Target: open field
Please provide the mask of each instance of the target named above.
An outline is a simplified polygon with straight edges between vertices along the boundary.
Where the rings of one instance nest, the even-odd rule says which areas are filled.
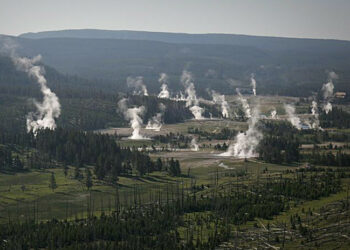
[[[202,130],[212,132],[219,129],[224,128],[234,128],[240,130],[245,130],[247,127],[246,123],[229,120],[205,119],[206,120],[189,120],[183,123],[171,124],[164,124],[160,131],[149,130],[142,128],[140,133],[146,137],[151,137],[157,135],[165,135],[169,133],[180,133],[185,134],[188,132],[188,128],[201,128]],[[104,134],[104,133],[114,135],[116,134],[120,136],[125,137],[130,136],[132,132],[132,128],[110,128],[106,129],[96,130],[96,132]]]
[[[164,188],[169,184],[174,183],[182,183],[189,188],[192,181],[195,181],[199,185],[210,185],[213,181],[214,175],[218,173],[220,177],[220,183],[224,183],[230,180],[225,174],[246,169],[252,179],[256,178],[256,173],[264,168],[268,168],[272,172],[281,171],[287,169],[288,167],[271,164],[264,164],[253,161],[245,162],[239,159],[225,158],[221,158],[213,154],[213,156],[209,155],[205,152],[179,152],[161,154],[161,157],[167,158],[172,157],[179,159],[182,167],[183,177],[171,177],[165,173],[159,172],[155,172],[142,177],[135,176],[119,177],[118,186],[116,187],[107,183],[94,179],[94,185],[89,192],[85,186],[84,181],[79,181],[73,178],[74,169],[70,167],[67,177],[64,176],[63,169],[33,170],[26,172],[11,174],[6,174],[0,173],[0,222],[4,222],[11,218],[24,218],[32,216],[35,208],[38,219],[46,219],[54,217],[61,218],[67,218],[83,215],[87,205],[87,200],[90,194],[95,203],[95,211],[112,209],[115,205],[116,188],[117,188],[120,196],[120,202],[124,204],[131,204],[133,197],[134,188],[140,189],[142,194],[141,199],[146,203],[149,199],[150,193],[164,192]],[[52,171],[55,175],[58,188],[53,192],[49,187],[49,182]],[[219,167],[220,162],[226,164],[230,169]],[[151,157],[157,157],[160,155],[156,154]]]

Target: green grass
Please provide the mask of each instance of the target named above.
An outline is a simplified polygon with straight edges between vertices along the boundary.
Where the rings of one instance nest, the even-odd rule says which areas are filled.
[[[90,193],[85,186],[83,181],[79,181],[72,178],[74,170],[71,166],[67,177],[64,176],[63,169],[35,170],[13,174],[8,174],[0,173],[0,222],[7,221],[9,212],[12,218],[16,218],[18,214],[23,217],[27,216],[28,211],[32,211],[34,206],[38,206],[38,211],[40,219],[48,219],[52,217],[63,218],[75,216],[75,214],[82,214],[87,207],[87,203]],[[187,169],[182,169],[184,177],[172,177],[163,172],[156,172],[140,177],[135,176],[119,177],[118,184],[118,189],[121,203],[130,205],[133,201],[133,196],[134,188],[138,189],[141,197],[141,201],[146,203],[159,192],[163,193],[162,199],[165,199],[164,195],[166,186],[171,183],[182,182],[186,188],[190,188],[191,178],[187,178]],[[91,196],[94,203],[94,207],[97,212],[100,210],[109,208],[108,203],[112,203],[114,208],[115,201],[116,188],[113,186],[94,178],[94,184],[91,190]],[[200,167],[191,169],[190,176],[195,179],[196,185],[205,185],[212,184],[217,170],[220,175],[220,183],[225,183],[233,177],[224,177],[225,173],[229,173],[230,170],[210,166],[208,167]],[[253,169],[257,168],[258,163],[248,162],[245,166],[240,163],[225,163],[235,166],[236,169],[246,168]],[[49,188],[49,181],[52,172],[54,172],[57,185],[57,189],[53,191]],[[192,161],[200,161],[200,159],[192,159]],[[21,190],[24,185],[24,191]]]
[[[20,217],[31,216],[25,214],[34,209],[34,206],[38,206],[38,211],[40,219],[48,219],[54,217],[62,219],[63,218],[75,216],[77,214],[82,214],[87,207],[87,200],[91,193],[91,199],[94,204],[94,209],[98,212],[104,209],[109,209],[109,203],[112,203],[114,209],[115,201],[116,187],[94,179],[94,184],[90,193],[86,188],[83,181],[79,181],[72,178],[74,170],[71,167],[67,177],[64,176],[63,169],[52,169],[44,171],[36,170],[21,173],[11,174],[0,173],[0,222],[7,221],[9,214],[14,218]],[[120,203],[132,205],[134,188],[138,189],[141,197],[141,201],[147,203],[150,198],[150,194],[164,191],[166,185],[182,181],[190,182],[189,178],[176,178],[168,176],[166,173],[154,172],[141,178],[136,176],[124,177],[120,177],[118,181],[118,187],[120,198]],[[53,191],[49,187],[49,181],[52,172],[54,172],[57,185],[57,189]],[[22,186],[26,187],[22,192]]]

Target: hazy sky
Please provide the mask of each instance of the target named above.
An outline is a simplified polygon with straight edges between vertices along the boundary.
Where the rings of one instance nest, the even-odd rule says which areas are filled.
[[[100,29],[133,30],[199,33],[228,33],[258,35],[293,37],[328,38],[350,40],[350,0],[129,0],[123,1],[117,0],[0,0],[0,34],[17,35],[26,32],[34,32],[50,30],[92,28]]]

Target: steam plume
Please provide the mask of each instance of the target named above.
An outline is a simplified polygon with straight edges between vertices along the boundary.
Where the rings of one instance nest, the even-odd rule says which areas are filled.
[[[181,81],[185,88],[185,92],[187,96],[186,101],[186,106],[188,107],[194,105],[198,105],[198,100],[196,96],[195,86],[194,86],[192,74],[189,72],[185,70],[182,72]]]
[[[158,113],[150,119],[147,124],[146,129],[158,131],[160,131],[160,130],[162,126],[162,114],[160,113]]]
[[[287,116],[288,120],[293,126],[299,130],[301,129],[301,123],[300,118],[295,115],[295,107],[289,104],[284,104],[284,106]]]
[[[332,104],[330,102],[326,102],[328,103],[324,104],[323,109],[326,113],[327,114],[330,112],[328,111],[332,111]]]
[[[314,122],[313,122],[311,127],[314,129],[316,129],[320,128],[319,115],[317,102],[316,101],[312,101],[311,111],[314,117]]]
[[[229,107],[228,103],[225,99],[225,95],[221,95],[217,93],[213,90],[212,93],[213,102],[216,104],[222,105],[221,106],[222,112],[222,116],[225,118],[229,118]]]
[[[39,129],[43,129],[47,128],[52,130],[56,128],[55,118],[59,118],[61,111],[61,107],[58,98],[55,93],[50,90],[47,86],[47,82],[44,74],[45,72],[43,67],[34,65],[41,60],[41,56],[39,55],[31,59],[24,57],[21,58],[17,57],[11,57],[14,63],[18,69],[27,73],[28,75],[36,80],[40,86],[40,89],[43,95],[43,102],[41,103],[34,101],[35,105],[37,109],[37,112],[32,112],[27,115],[27,119],[26,123],[28,132],[32,131],[35,135]]]
[[[199,151],[199,147],[195,138],[194,137],[191,141],[191,150],[194,151]]]
[[[164,104],[160,103],[159,106],[159,108],[161,112],[158,113],[149,120],[147,125],[146,128],[147,129],[158,131],[160,131],[161,128],[163,124],[162,123],[162,117],[166,108]]]
[[[197,106],[191,106],[193,107],[189,108],[193,115],[196,120],[198,120],[203,119],[202,112],[203,114],[203,109],[201,107]]]
[[[323,93],[323,97],[326,103],[324,104],[323,109],[326,113],[327,114],[332,110],[332,106],[331,101],[333,97],[334,86],[333,81],[333,80],[338,79],[338,75],[334,72],[333,71],[328,73],[328,82],[323,85],[322,89]]]
[[[253,74],[251,74],[251,76],[250,81],[251,79],[251,84],[254,96],[256,96],[256,81],[254,77],[256,76]]]
[[[186,100],[186,98],[184,94],[180,91],[180,100],[182,101]]]
[[[141,95],[148,96],[148,93],[147,88],[143,82],[143,77],[139,76],[137,77],[127,77],[127,86],[130,88],[134,88],[134,90],[133,94],[136,95]]]
[[[271,119],[276,119],[277,117],[277,110],[275,109],[273,109],[270,114]]]
[[[227,169],[236,169],[234,167],[230,167],[225,164],[222,162],[217,166]]]
[[[187,96],[186,99],[186,107],[190,107],[191,106],[190,110],[195,118],[196,119],[203,119],[202,115],[203,111],[204,110],[200,107],[199,106],[199,102],[196,96],[195,86],[194,86],[192,74],[188,71],[184,70],[181,77],[181,81],[185,88],[185,92]]]
[[[167,82],[168,84],[168,77],[165,73],[161,73],[160,76],[159,80],[158,78],[159,83],[163,84],[161,86],[161,90],[158,96],[160,98],[164,98],[168,99],[170,97],[170,93],[169,92]]]
[[[250,118],[251,116],[251,112],[250,107],[247,101],[242,95],[240,92],[241,91],[237,88],[236,87],[236,91],[238,95],[238,97],[240,101],[244,111],[246,118]]]
[[[186,101],[186,99],[183,93],[181,91],[177,94],[176,94],[175,98],[172,98],[172,100],[179,101]]]
[[[230,145],[227,151],[227,152],[220,154],[220,156],[233,156],[239,158],[248,158],[255,157],[257,156],[256,149],[259,143],[263,137],[262,133],[258,130],[257,124],[259,120],[259,112],[257,108],[256,107],[253,111],[253,116],[249,119],[248,124],[248,130],[245,132],[240,132],[236,137],[233,144]]]
[[[140,116],[143,115],[143,114],[145,110],[144,106],[129,108],[127,106],[127,100],[124,98],[118,102],[118,107],[120,111],[124,114],[125,119],[129,120],[131,127],[133,130],[132,134],[129,138],[133,140],[148,139],[146,138],[140,134],[140,130],[142,125],[142,120]]]

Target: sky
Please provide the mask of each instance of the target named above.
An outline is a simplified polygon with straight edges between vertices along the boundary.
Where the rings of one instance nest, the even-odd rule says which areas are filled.
[[[64,0],[0,0],[0,34],[17,35],[27,32],[35,32],[53,30],[90,28],[95,29],[155,31],[166,32],[197,33],[222,33],[290,37],[315,38],[350,40],[350,0],[174,0]]]

